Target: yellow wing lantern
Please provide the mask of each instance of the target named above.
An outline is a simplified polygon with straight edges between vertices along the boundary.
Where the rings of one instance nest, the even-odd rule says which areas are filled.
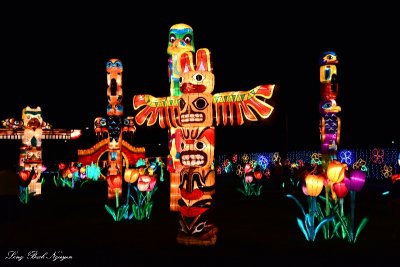
[[[215,136],[215,125],[242,125],[246,120],[255,121],[268,118],[275,109],[265,101],[272,97],[275,85],[271,84],[261,85],[247,91],[228,92],[213,94],[215,79],[212,69],[211,54],[208,48],[201,48],[195,52],[196,64],[193,63],[193,52],[184,52],[179,56],[178,70],[180,74],[180,84],[181,96],[157,97],[145,94],[133,96],[133,108],[138,111],[135,118],[137,124],[152,126],[158,122],[161,128],[176,127],[175,134],[175,140],[178,150],[181,167],[179,188],[180,192],[179,206],[180,216],[180,230],[177,237],[179,243],[187,245],[211,245],[216,243],[218,228],[213,222],[212,214],[215,202],[213,197],[215,190],[215,173],[212,167],[214,160]]]

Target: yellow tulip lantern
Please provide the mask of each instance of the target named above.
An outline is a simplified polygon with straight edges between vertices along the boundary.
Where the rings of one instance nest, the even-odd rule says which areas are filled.
[[[339,162],[340,161],[334,160],[333,159],[328,165],[326,173],[330,183],[332,184],[334,183],[338,183],[344,180],[344,178],[345,172],[348,168],[347,164]]]
[[[126,205],[130,204],[129,203],[129,199],[131,187],[131,185],[137,181],[139,177],[139,170],[137,169],[131,169],[127,168],[124,173],[124,177],[125,183],[126,181],[128,186],[127,190],[128,189],[126,201]]]
[[[344,179],[345,173],[348,168],[347,164],[346,163],[342,163],[336,160],[332,160],[328,165],[326,172],[326,175],[329,181],[326,186],[325,189],[326,194],[325,196],[326,198],[325,215],[328,216],[330,215],[330,213],[329,192],[332,192],[332,198],[335,202],[337,199],[336,193],[332,190],[332,186],[333,184],[342,182]]]
[[[318,175],[311,173],[307,175],[306,176],[305,180],[307,193],[310,199],[309,206],[310,215],[311,219],[309,221],[310,231],[311,231],[310,235],[312,240],[316,239],[315,238],[316,232],[314,228],[314,218],[317,210],[316,207],[316,200],[318,196],[321,192],[323,188],[324,184],[324,178],[322,175]]]
[[[342,182],[344,179],[345,173],[348,168],[348,167],[346,163],[342,163],[336,160],[334,160],[329,163],[327,168],[326,175],[329,181],[327,185],[326,186],[326,197],[328,198],[329,191],[330,192],[332,192],[332,196],[333,200],[336,200],[337,198],[335,193],[332,189],[332,184]]]
[[[324,177],[320,175],[310,174],[308,174],[305,179],[307,191],[308,196],[313,197],[317,197],[321,192],[323,188],[324,184]]]

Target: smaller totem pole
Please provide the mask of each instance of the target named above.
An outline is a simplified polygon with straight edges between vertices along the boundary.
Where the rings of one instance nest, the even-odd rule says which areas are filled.
[[[335,52],[329,51],[322,53],[320,60],[320,96],[321,100],[319,105],[319,109],[321,116],[319,128],[320,128],[321,150],[322,155],[330,160],[336,159],[337,148],[340,142],[340,135],[341,123],[340,118],[336,115],[341,111],[341,107],[337,105],[336,100],[338,93],[337,68],[338,60]]]

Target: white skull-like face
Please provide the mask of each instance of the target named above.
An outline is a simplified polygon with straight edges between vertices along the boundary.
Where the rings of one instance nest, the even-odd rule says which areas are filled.
[[[183,94],[180,99],[180,121],[182,126],[185,127],[201,126],[205,127],[212,126],[213,120],[212,105],[212,101],[213,97],[211,94],[195,93],[191,93],[189,94]]]
[[[176,135],[179,137],[175,139],[179,144],[181,150],[180,157],[181,164],[186,167],[209,168],[214,160],[214,142],[215,132],[213,127],[195,127],[191,128],[180,129],[176,131]]]

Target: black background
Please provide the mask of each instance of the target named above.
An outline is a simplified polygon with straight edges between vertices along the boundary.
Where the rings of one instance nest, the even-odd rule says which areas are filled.
[[[167,49],[169,28],[175,23],[186,23],[194,29],[195,48],[207,47],[211,50],[215,79],[214,93],[250,89],[262,84],[275,83],[278,87],[269,103],[275,107],[273,114],[266,120],[239,126],[218,126],[216,133],[216,149],[217,153],[319,149],[319,71],[318,58],[323,51],[335,51],[339,60],[338,70],[339,90],[337,102],[343,109],[339,114],[342,124],[340,148],[388,147],[399,143],[399,136],[396,84],[396,68],[398,43],[396,39],[396,19],[390,6],[365,4],[352,6],[291,4],[279,6],[268,4],[261,6],[248,4],[232,5],[218,9],[210,3],[203,2],[190,6],[177,3],[173,5],[135,8],[123,5],[100,4],[86,7],[61,4],[44,8],[37,3],[3,11],[13,19],[2,18],[2,39],[3,63],[1,67],[2,89],[1,120],[8,117],[21,118],[22,109],[27,106],[41,106],[43,118],[55,128],[82,129],[84,133],[80,140],[74,141],[72,150],[64,149],[60,142],[54,142],[63,152],[58,154],[59,158],[68,153],[74,157],[77,148],[87,148],[94,144],[93,133],[93,121],[95,117],[106,116],[106,78],[105,63],[112,58],[119,58],[123,63],[124,116],[134,115],[132,96],[145,93],[160,97],[170,95],[167,67]],[[133,143],[163,155],[167,152],[167,130],[159,128],[158,124],[152,127],[138,126]],[[9,141],[1,141],[0,145],[6,148]]]

